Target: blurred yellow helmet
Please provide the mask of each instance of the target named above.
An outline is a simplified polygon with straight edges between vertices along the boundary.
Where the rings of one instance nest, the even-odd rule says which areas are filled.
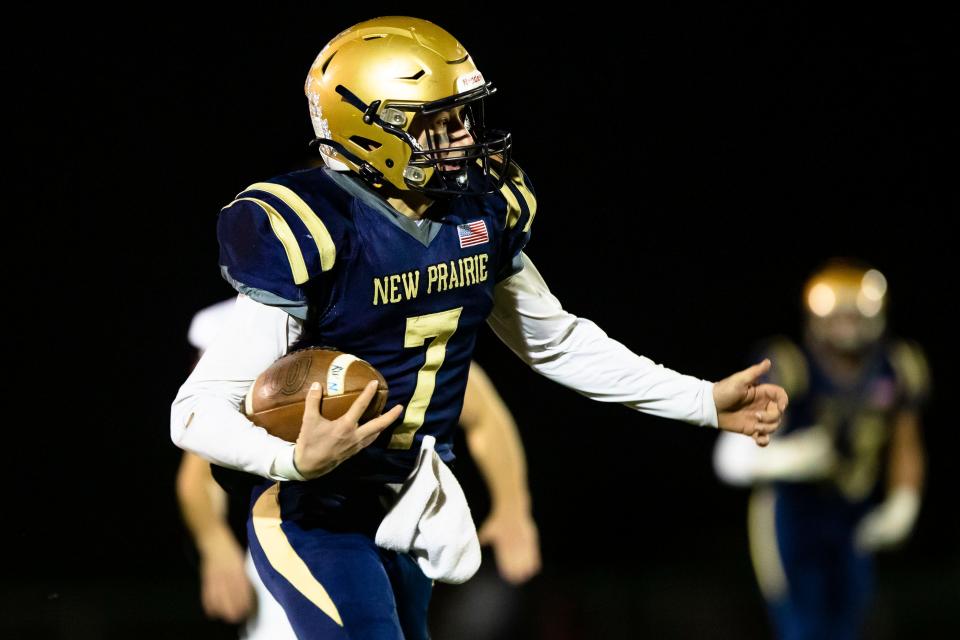
[[[886,327],[887,280],[881,272],[862,263],[848,259],[832,259],[809,278],[804,287],[804,300],[807,317],[808,329],[815,340],[844,352],[861,351],[876,342],[882,335]]]
[[[499,191],[506,171],[491,172],[491,159],[497,163],[494,169],[508,165],[512,139],[508,132],[486,129],[483,100],[496,91],[484,78],[463,46],[445,30],[426,20],[409,17],[378,17],[355,25],[335,36],[320,52],[309,71],[304,88],[316,137],[315,141],[329,166],[354,171],[376,187],[386,181],[401,190],[415,190],[434,195],[458,195]],[[446,154],[445,166],[450,166],[451,148],[432,148],[424,149],[410,131],[416,116],[427,117],[448,110],[456,110],[474,143],[456,147],[454,171],[442,170],[441,161]],[[473,162],[483,169],[482,179],[471,182],[467,170]]]

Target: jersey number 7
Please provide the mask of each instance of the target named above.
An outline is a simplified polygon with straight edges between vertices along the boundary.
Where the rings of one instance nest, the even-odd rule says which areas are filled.
[[[426,351],[425,363],[418,372],[416,388],[406,408],[401,425],[394,431],[389,445],[389,449],[410,449],[416,432],[422,425],[435,388],[437,370],[443,365],[447,345],[457,328],[463,306],[449,310],[415,317],[407,318],[404,347],[413,348],[422,346],[428,339],[432,339]]]

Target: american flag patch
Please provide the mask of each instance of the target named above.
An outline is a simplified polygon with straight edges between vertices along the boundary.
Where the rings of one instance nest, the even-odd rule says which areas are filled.
[[[488,242],[489,238],[486,226],[484,220],[479,220],[469,223],[458,225],[457,230],[461,248],[465,248],[474,246]]]

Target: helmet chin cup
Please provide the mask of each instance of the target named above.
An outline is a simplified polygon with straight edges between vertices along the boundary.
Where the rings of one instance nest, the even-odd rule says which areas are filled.
[[[434,174],[434,179],[438,184],[442,185],[442,189],[451,191],[455,193],[462,192],[468,188],[469,184],[469,178],[466,166],[462,166],[461,168],[455,171],[451,170],[435,170]]]

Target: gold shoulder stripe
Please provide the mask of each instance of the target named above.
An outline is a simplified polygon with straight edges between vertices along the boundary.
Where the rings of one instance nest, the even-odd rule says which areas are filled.
[[[514,228],[522,215],[522,209],[516,196],[510,187],[510,183],[516,188],[527,207],[529,216],[523,230],[525,232],[529,231],[537,208],[536,198],[524,182],[522,173],[517,163],[511,162],[507,169],[508,174],[503,186],[500,190],[507,202],[508,208],[506,225],[508,229]],[[489,170],[495,178],[499,179],[500,174],[491,166]],[[482,167],[482,162],[478,159],[475,164]]]
[[[522,212],[519,202],[506,181],[499,191],[506,199],[508,210],[507,209],[506,228],[511,229],[517,224]],[[490,171],[494,177],[499,180],[499,174],[491,166]]]
[[[275,483],[257,499],[253,507],[252,514],[255,534],[271,566],[303,595],[341,627],[343,623],[336,606],[325,589],[311,572],[309,568],[293,547],[281,527],[281,515],[278,499],[279,483]]]
[[[770,357],[773,362],[773,374],[779,378],[778,382],[784,388],[788,395],[803,395],[807,391],[809,383],[809,371],[807,361],[801,350],[790,339],[780,337],[774,340],[770,348],[771,353]]]
[[[529,212],[529,216],[523,230],[525,233],[530,230],[537,208],[537,201],[533,194],[527,186],[523,178],[523,175],[518,166],[516,166],[516,176],[511,176],[516,187],[520,191],[521,195],[525,201]]]
[[[891,348],[891,361],[908,394],[913,398],[922,398],[927,395],[930,383],[929,367],[925,356],[921,348],[914,343],[904,340],[897,340]]]
[[[273,231],[283,246],[289,262],[294,282],[299,285],[307,281],[309,276],[305,261],[295,235],[281,214],[267,202],[252,197],[242,197],[231,202],[229,206],[238,201],[243,200],[250,201],[260,206],[267,215]]]
[[[247,190],[259,190],[272,194],[281,200],[294,211],[308,229],[317,247],[320,257],[322,271],[328,271],[333,267],[336,256],[336,251],[334,243],[326,227],[321,220],[305,201],[292,190],[285,186],[273,183],[262,182],[251,185]]]

